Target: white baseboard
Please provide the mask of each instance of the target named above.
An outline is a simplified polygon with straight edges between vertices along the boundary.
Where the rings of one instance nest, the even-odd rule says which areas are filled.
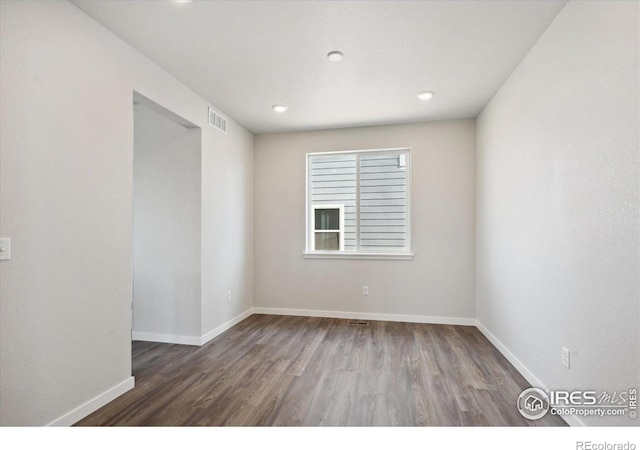
[[[115,386],[102,393],[90,400],[46,425],[49,426],[54,426],[63,427],[70,426],[97,410],[126,392],[133,388],[135,384],[135,380],[133,376],[131,376]]]
[[[230,320],[212,330],[201,337],[199,345],[203,345],[229,329],[235,325],[248,317],[254,313],[254,308],[249,308],[249,309]]]
[[[188,345],[201,346],[246,318],[253,314],[253,308],[249,308],[249,309],[235,317],[212,330],[201,336],[196,336],[174,335],[132,331],[132,340]]]
[[[480,322],[476,320],[476,326],[481,332],[520,373],[532,386],[543,388],[543,383],[500,341]]]
[[[548,390],[544,383],[527,367],[494,335],[483,325],[480,321],[476,320],[476,327],[500,352],[518,371],[533,387],[537,387],[543,390]],[[579,418],[575,416],[561,416],[570,426],[578,426],[583,427],[587,425]]]
[[[138,341],[144,341],[166,343],[172,344],[193,345],[200,346],[201,338],[197,336],[174,335],[166,334],[132,331],[132,339]]]
[[[263,314],[293,316],[318,317],[361,320],[374,320],[400,322],[440,324],[455,325],[476,326],[475,319],[468,318],[429,316],[406,315],[354,312],[317,310],[290,309],[276,308],[254,307],[252,313],[259,314]]]

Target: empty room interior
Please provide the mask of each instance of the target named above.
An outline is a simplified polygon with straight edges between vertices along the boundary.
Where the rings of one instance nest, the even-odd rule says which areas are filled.
[[[636,1],[71,1],[0,1],[0,237],[0,424],[4,427],[84,426],[485,427],[638,427],[636,395],[640,382],[640,4]]]

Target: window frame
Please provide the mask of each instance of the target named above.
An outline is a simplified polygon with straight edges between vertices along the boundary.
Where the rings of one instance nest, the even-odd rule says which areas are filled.
[[[344,251],[344,204],[337,204],[323,205],[318,204],[314,205],[311,205],[312,231],[313,235],[311,241],[312,251],[316,252],[319,251]],[[339,229],[335,230],[322,230],[316,229],[315,218],[315,212],[319,209],[339,209]],[[316,250],[315,245],[316,241],[315,236],[318,233],[331,233],[331,232],[339,234],[339,250]]]
[[[305,250],[303,254],[304,258],[335,259],[379,259],[412,260],[414,256],[411,245],[411,147],[399,147],[397,148],[367,149],[340,151],[316,152],[306,153],[305,158],[306,162],[305,169],[306,182],[305,203]],[[399,247],[380,250],[360,249],[360,158],[362,154],[395,155],[405,155],[404,163],[407,168],[405,174],[406,186],[406,230],[405,247]],[[315,210],[319,208],[335,207],[337,205],[313,205],[311,195],[311,177],[310,170],[312,157],[331,155],[345,156],[354,155],[356,160],[356,250],[344,250],[344,223],[341,223],[341,250],[315,250]],[[340,216],[341,221],[344,221],[344,209]]]

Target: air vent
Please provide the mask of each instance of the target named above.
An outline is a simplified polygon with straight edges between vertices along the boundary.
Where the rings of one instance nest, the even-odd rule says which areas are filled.
[[[369,324],[369,322],[368,321],[358,320],[350,320],[347,322],[349,326],[350,325],[363,326],[368,326]]]
[[[227,132],[227,119],[222,116],[211,108],[208,109],[209,115],[209,124],[214,127],[226,134]]]

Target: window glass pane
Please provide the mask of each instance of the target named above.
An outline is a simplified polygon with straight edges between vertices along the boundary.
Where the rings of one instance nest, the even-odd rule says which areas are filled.
[[[340,241],[338,232],[316,232],[315,235],[315,250],[340,250],[339,243]]]
[[[407,230],[407,154],[386,154],[382,155],[370,154],[362,154],[360,160],[360,248],[374,250],[383,250],[387,248],[406,248]]]
[[[334,155],[315,155],[309,158],[309,170],[311,194],[311,204],[317,207],[324,205],[344,205],[344,224],[344,250],[356,250],[356,159],[355,155]],[[317,227],[319,225],[315,216],[313,225]],[[339,229],[338,225],[333,229]],[[321,249],[317,245],[315,249]]]
[[[340,226],[340,209],[315,209],[315,230],[339,230]]]

